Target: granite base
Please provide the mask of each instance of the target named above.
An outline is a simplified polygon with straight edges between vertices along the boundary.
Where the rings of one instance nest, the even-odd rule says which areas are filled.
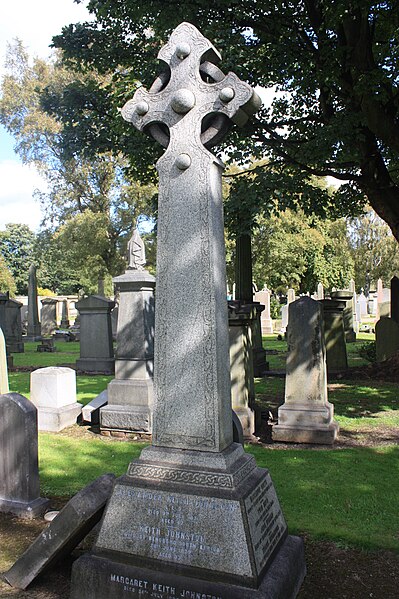
[[[142,406],[108,405],[100,409],[100,430],[116,430],[122,432],[136,432],[151,433],[152,429],[152,412],[150,408],[146,408]]]
[[[50,502],[48,499],[40,497],[27,502],[2,499],[0,497],[0,513],[9,513],[15,515],[20,518],[33,519],[42,516],[48,508]]]
[[[72,578],[71,599],[123,599],[127,598],[156,599],[295,599],[303,582],[306,572],[303,541],[299,537],[288,536],[280,548],[258,588],[251,588],[209,580],[174,574],[169,572],[135,566],[119,559],[87,554],[78,559],[73,565]]]
[[[69,426],[75,424],[78,417],[81,413],[82,409],[82,405],[77,402],[58,408],[43,407],[38,406],[38,431],[54,432],[58,432]]]
[[[282,425],[273,425],[272,436],[273,441],[280,442],[294,443],[321,444],[332,445],[337,438],[339,430],[339,425],[333,421],[329,426],[324,428],[310,427],[293,427]]]

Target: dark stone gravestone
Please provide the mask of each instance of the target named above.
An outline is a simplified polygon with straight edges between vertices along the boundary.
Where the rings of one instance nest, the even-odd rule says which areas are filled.
[[[326,356],[327,372],[331,373],[346,370],[348,366],[343,315],[345,307],[342,301],[328,299],[319,300],[323,308],[324,330],[324,336],[326,351]]]
[[[31,582],[46,569],[71,552],[84,538],[99,521],[103,513],[105,505],[111,494],[114,484],[115,478],[114,474],[104,474],[88,485],[73,497],[28,548],[9,570],[3,575],[5,579],[11,586],[25,590]]]
[[[80,315],[80,357],[76,363],[77,368],[84,371],[93,372],[100,372],[108,374],[113,374],[115,369],[115,364],[112,335],[111,316],[111,312],[116,303],[102,296],[92,295],[80,300],[76,305]]]
[[[20,394],[14,393],[8,393],[0,396],[0,512],[11,513],[21,517],[32,518],[42,515],[48,504],[48,500],[40,497],[40,489],[38,467],[38,443],[37,410],[33,403]]]
[[[90,599],[219,597],[223,599],[293,599],[297,595],[305,573],[303,540],[289,535],[269,471],[256,466],[255,460],[233,441],[231,406],[228,327],[221,177],[224,165],[208,150],[227,132],[229,118],[242,125],[259,107],[258,100],[250,86],[231,73],[226,76],[215,66],[220,57],[212,44],[190,23],[182,23],[171,35],[169,42],[160,50],[159,57],[170,67],[170,78],[159,77],[149,93],[142,86],[122,111],[123,116],[141,130],[149,131],[168,148],[157,164],[160,178],[157,253],[157,278],[154,363],[154,409],[152,445],[144,449],[139,459],[131,462],[126,475],[118,480],[106,509],[98,537],[91,554],[82,556],[73,565],[71,599]]]

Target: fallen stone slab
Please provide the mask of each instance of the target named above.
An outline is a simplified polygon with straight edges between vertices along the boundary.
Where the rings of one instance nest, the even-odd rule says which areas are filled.
[[[114,484],[115,478],[114,474],[104,474],[76,494],[65,506],[46,528],[34,541],[3,577],[11,586],[21,589],[26,589],[31,582],[47,568],[71,552],[84,538],[100,520],[106,504],[111,494]]]

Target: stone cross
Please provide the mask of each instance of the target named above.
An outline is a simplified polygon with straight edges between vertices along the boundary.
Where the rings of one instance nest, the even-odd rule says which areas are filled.
[[[168,43],[160,50],[158,57],[168,65],[168,72],[157,79],[149,91],[141,87],[122,110],[123,117],[141,131],[146,131],[168,149],[156,164],[159,174],[159,206],[157,252],[157,294],[154,379],[155,403],[153,431],[153,445],[213,452],[221,451],[232,443],[232,426],[228,329],[221,179],[224,164],[207,149],[219,142],[230,126],[230,119],[241,126],[260,106],[260,100],[249,85],[232,73],[224,75],[216,65],[221,57],[210,42],[190,23],[182,23],[173,32]]]

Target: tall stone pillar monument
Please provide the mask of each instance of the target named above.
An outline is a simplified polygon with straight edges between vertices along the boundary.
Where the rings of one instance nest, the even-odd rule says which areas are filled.
[[[36,275],[36,266],[32,263],[29,268],[28,291],[28,319],[27,336],[26,340],[34,341],[41,340],[41,326],[39,321],[38,306],[37,280]]]
[[[156,293],[153,443],[117,482],[107,508],[93,552],[80,558],[74,565],[71,597],[75,599],[141,597],[168,599],[179,597],[217,597],[228,599],[295,597],[304,576],[303,544],[299,538],[289,536],[269,472],[256,467],[254,459],[233,442],[230,385],[229,350],[221,184],[223,165],[209,150],[226,132],[230,120],[243,125],[260,104],[250,86],[231,73],[225,76],[216,65],[220,55],[192,24],[182,23],[158,55],[169,66],[170,76],[160,76],[148,93],[142,86],[122,110],[123,116],[140,130],[146,130],[168,148],[157,164],[160,178]]]

